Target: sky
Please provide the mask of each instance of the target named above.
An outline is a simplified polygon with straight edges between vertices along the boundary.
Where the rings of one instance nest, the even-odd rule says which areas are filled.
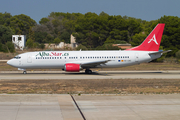
[[[38,23],[39,23],[40,19],[44,17],[48,17],[48,15],[52,12],[76,13],[80,13],[84,14],[88,12],[92,12],[98,14],[98,15],[103,11],[108,14],[111,15],[118,15],[139,18],[147,21],[156,20],[160,18],[165,15],[168,16],[176,16],[180,17],[180,0],[0,0],[0,12],[2,13],[7,12],[14,16],[15,15],[24,14],[29,16],[33,19]]]

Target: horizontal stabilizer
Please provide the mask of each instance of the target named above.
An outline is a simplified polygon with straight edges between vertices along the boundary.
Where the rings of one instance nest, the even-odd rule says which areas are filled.
[[[149,53],[149,55],[161,53],[163,53],[161,54],[166,53],[171,51],[173,50],[169,50],[165,51],[161,51]]]

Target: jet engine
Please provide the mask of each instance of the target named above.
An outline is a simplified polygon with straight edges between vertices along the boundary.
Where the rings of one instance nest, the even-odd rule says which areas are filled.
[[[65,64],[65,65],[63,70],[69,72],[78,72],[82,69],[81,68],[80,64],[69,63]]]

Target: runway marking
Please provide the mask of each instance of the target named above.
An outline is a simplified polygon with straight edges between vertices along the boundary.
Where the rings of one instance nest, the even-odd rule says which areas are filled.
[[[7,62],[9,60],[0,60],[0,62]]]

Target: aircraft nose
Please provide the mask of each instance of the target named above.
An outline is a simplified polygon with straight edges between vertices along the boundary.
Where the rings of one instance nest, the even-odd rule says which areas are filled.
[[[7,63],[7,64],[12,66],[12,60],[8,60]]]

